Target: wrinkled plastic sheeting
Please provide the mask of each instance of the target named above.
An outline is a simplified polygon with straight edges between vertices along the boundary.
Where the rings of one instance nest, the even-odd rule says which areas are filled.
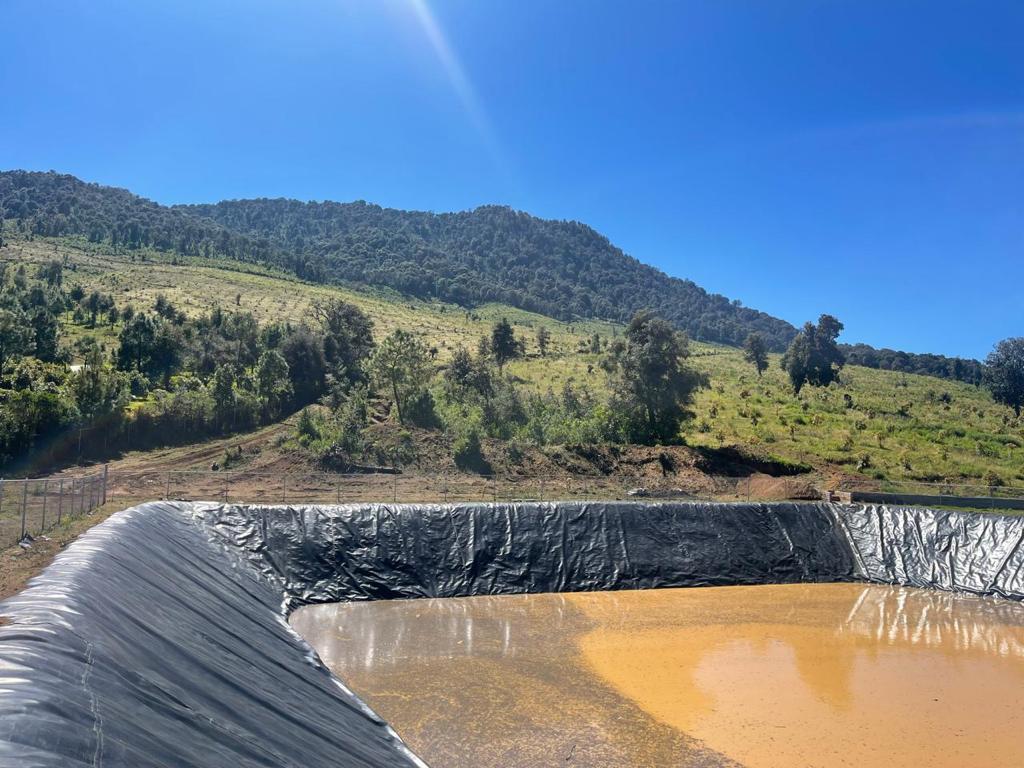
[[[26,591],[0,606],[9,623],[0,628],[0,765],[21,768],[87,766],[231,766],[397,766],[414,764],[389,728],[337,682],[280,615],[280,592],[225,551],[195,523],[188,506],[154,502],[116,515],[75,541]]]
[[[926,509],[913,507],[865,506],[836,506],[835,510],[848,536],[861,578],[870,581],[1000,596],[1020,601],[1024,598],[1024,517]]]
[[[286,610],[314,602],[717,585],[851,580],[858,575],[844,531],[838,526],[830,505],[786,503],[767,504],[554,502],[510,504],[315,506],[292,507],[217,506],[196,510],[203,524],[247,556],[252,567],[282,588]]]
[[[601,503],[566,502],[545,504],[395,505],[276,507],[151,503],[117,514],[74,542],[26,591],[0,606],[9,623],[0,627],[0,767],[55,768],[69,766],[346,766],[403,766],[417,763],[389,728],[338,682],[284,620],[289,609],[311,602],[512,593],[861,579],[1022,597],[1022,519],[899,508],[784,503],[763,504]]]

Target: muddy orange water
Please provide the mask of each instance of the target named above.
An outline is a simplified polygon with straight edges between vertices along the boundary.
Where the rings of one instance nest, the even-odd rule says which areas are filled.
[[[490,597],[335,604],[300,609],[290,620],[338,676],[396,729],[408,745],[433,768],[548,766],[859,766],[1024,766],[1024,605],[997,599],[872,585],[816,584]]]

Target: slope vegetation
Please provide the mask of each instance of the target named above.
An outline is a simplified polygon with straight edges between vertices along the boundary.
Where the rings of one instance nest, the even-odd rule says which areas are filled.
[[[766,375],[759,378],[737,349],[721,345],[693,344],[692,364],[710,377],[710,386],[698,393],[686,442],[697,448],[737,447],[746,452],[814,466],[820,473],[883,479],[1021,484],[1024,479],[1024,424],[975,385],[847,365],[839,383],[823,389],[807,388],[798,398],[792,394],[774,355]],[[472,310],[435,300],[414,299],[384,290],[365,290],[310,283],[281,272],[198,257],[182,258],[146,248],[128,252],[81,238],[12,239],[0,252],[0,260],[13,264],[43,264],[55,258],[67,262],[67,281],[112,294],[118,305],[150,308],[161,292],[185,313],[196,317],[219,305],[225,311],[250,311],[260,320],[303,321],[313,300],[333,296],[352,302],[372,317],[377,339],[398,327],[414,332],[438,351],[433,366],[440,371],[457,345],[472,348],[499,318],[507,316],[526,345],[527,356],[510,362],[507,369],[523,386],[538,391],[560,391],[567,383],[578,390],[601,393],[607,384],[592,343],[596,333],[603,343],[621,333],[620,325],[593,321],[566,322],[493,302]],[[66,340],[93,334],[112,350],[120,325],[87,328],[68,319],[64,326]],[[540,356],[535,335],[541,325],[552,334],[547,354]],[[280,431],[260,449],[294,451]],[[145,457],[135,457],[133,466],[145,466]],[[557,465],[545,459],[539,466],[550,469]]]

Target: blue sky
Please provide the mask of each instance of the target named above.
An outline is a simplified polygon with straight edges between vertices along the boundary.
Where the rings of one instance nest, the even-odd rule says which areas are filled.
[[[329,0],[75,1],[0,0],[6,34],[0,50],[0,168],[54,169],[172,203],[259,196],[371,201],[397,207],[445,211],[501,202],[543,217],[581,219],[641,260],[797,324],[828,310],[846,323],[844,341],[982,357],[998,339],[1024,333],[1024,2],[722,0],[606,3],[595,0]]]

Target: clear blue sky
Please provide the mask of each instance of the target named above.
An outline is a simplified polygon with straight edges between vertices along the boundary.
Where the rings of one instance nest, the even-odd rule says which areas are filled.
[[[723,0],[607,3],[594,0],[254,0],[185,2],[0,0],[5,40],[0,48],[0,168],[52,169],[132,190],[166,204],[258,196],[371,201],[389,206],[444,211],[500,202],[546,217],[584,220],[641,260],[799,324],[828,310],[846,323],[845,341],[983,357],[995,341],[1024,331],[1024,1]]]

